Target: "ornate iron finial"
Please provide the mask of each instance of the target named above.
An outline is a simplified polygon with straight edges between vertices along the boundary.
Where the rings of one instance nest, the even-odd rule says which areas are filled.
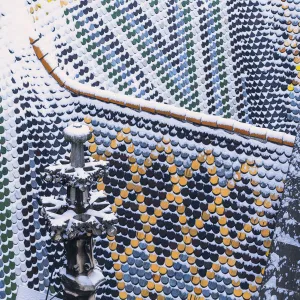
[[[71,142],[71,154],[64,159],[60,160],[55,164],[46,168],[45,180],[63,184],[67,187],[67,195],[56,197],[41,197],[45,215],[52,239],[57,242],[61,241],[64,242],[66,253],[67,266],[62,272],[62,283],[64,287],[64,300],[76,299],[81,300],[91,300],[95,299],[96,290],[105,279],[101,271],[97,265],[93,257],[93,237],[98,236],[106,232],[109,235],[114,236],[117,231],[115,225],[117,220],[114,214],[112,213],[110,204],[106,200],[106,194],[102,191],[93,191],[99,178],[103,178],[107,166],[105,161],[96,161],[89,157],[84,157],[84,142],[91,138],[91,133],[88,126],[77,123],[71,125],[64,130],[64,135],[66,140]]]

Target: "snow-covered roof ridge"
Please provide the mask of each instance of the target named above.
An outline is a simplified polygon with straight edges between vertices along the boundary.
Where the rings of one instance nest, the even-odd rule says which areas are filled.
[[[237,133],[242,135],[269,141],[278,144],[282,144],[288,146],[293,147],[295,142],[295,136],[281,132],[274,131],[266,128],[259,127],[249,124],[244,123],[231,119],[227,119],[222,117],[195,112],[183,108],[179,108],[169,104],[148,101],[143,99],[112,92],[104,90],[83,84],[72,79],[60,68],[56,57],[48,52],[49,46],[43,38],[39,38],[36,36],[31,36],[29,39],[38,58],[48,72],[57,81],[59,85],[76,94],[94,99],[116,104],[122,106],[128,107],[135,110],[148,112],[189,122],[200,125],[223,129]]]

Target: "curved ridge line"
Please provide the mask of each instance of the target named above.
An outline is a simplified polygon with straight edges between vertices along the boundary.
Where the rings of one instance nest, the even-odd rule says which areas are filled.
[[[204,114],[199,112],[195,112],[182,108],[175,107],[169,104],[160,103],[120,94],[99,89],[91,86],[87,86],[74,80],[69,78],[67,74],[60,68],[56,57],[48,52],[48,48],[41,38],[28,37],[37,57],[51,76],[55,79],[60,86],[64,87],[71,92],[79,95],[126,107],[137,110],[174,118],[179,120],[209,127],[224,129],[245,136],[256,138],[274,143],[293,147],[295,143],[295,136],[281,132],[274,131],[266,128],[260,127],[230,119],[223,118],[218,116]]]

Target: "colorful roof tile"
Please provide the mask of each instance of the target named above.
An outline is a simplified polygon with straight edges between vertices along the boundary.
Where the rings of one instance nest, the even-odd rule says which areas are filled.
[[[37,1],[28,0],[28,9],[35,23],[37,31],[48,38],[52,44],[51,53],[58,57],[60,64],[72,79],[90,86],[158,102],[162,102],[196,111],[212,114],[293,134],[299,121],[299,47],[300,31],[299,27],[300,13],[298,0],[288,1],[270,1],[258,0],[254,6],[245,1],[172,1],[114,1],[110,0],[98,1],[50,1],[41,3]]]
[[[48,196],[63,193],[56,185],[43,182],[40,177],[45,167],[65,155],[69,149],[63,138],[62,130],[71,121],[83,122],[89,125],[93,133],[86,150],[96,159],[109,161],[109,175],[97,185],[98,189],[105,191],[119,219],[117,238],[102,237],[96,241],[96,256],[108,279],[99,292],[106,299],[251,299],[257,299],[259,287],[263,278],[293,146],[293,136],[210,116],[195,114],[192,102],[187,102],[185,110],[157,104],[160,95],[174,104],[175,96],[183,94],[186,76],[171,86],[176,77],[174,69],[181,65],[180,75],[191,69],[188,79],[200,80],[204,96],[195,97],[204,101],[195,105],[203,111],[216,112],[218,81],[212,82],[198,66],[191,50],[187,47],[188,26],[201,18],[215,37],[197,39],[196,45],[201,46],[207,61],[216,63],[221,29],[212,29],[224,23],[218,18],[225,9],[218,1],[207,5],[186,1],[178,2],[144,1],[141,13],[141,5],[132,1],[127,6],[121,1],[108,1],[90,1],[50,1],[41,4],[36,1],[26,1],[43,37],[34,44],[35,52],[27,39],[35,34],[24,30],[30,26],[26,21],[12,22],[13,11],[5,11],[0,19],[1,31],[0,39],[6,50],[0,59],[1,75],[1,167],[0,206],[1,204],[0,299],[15,299],[17,285],[24,284],[33,289],[45,291],[48,286],[52,270],[58,271],[64,262],[62,247],[52,245],[46,231],[44,219],[39,214],[38,194]],[[165,52],[176,56],[156,68],[161,72],[168,66],[168,77],[164,85],[154,85],[146,92],[148,82],[160,82],[163,75],[156,80],[155,71],[145,72],[160,60],[151,54],[151,45],[164,26],[169,40],[174,39],[174,48]],[[240,97],[228,97],[238,104],[226,103],[222,116],[231,111],[231,116],[240,116],[233,111],[240,109],[247,93],[238,85],[230,89]],[[94,51],[91,36],[93,32],[99,44],[101,64],[96,65],[93,57],[86,53]],[[124,92],[137,96],[144,90],[143,98],[157,100],[148,102],[114,93],[122,84]],[[110,30],[115,22],[124,20],[126,36],[121,32],[114,37]],[[247,5],[235,8],[228,4],[227,13],[233,9],[235,21],[239,16],[239,10],[247,15]],[[124,60],[119,87],[115,82],[120,54]],[[144,72],[149,81],[141,88],[142,77],[134,79],[145,60]],[[181,52],[191,55],[191,66],[187,67],[185,57],[178,63],[176,55]],[[134,52],[133,38],[139,46],[144,31],[145,49]],[[271,125],[288,131],[290,124],[278,121]],[[185,38],[183,50],[175,51],[182,34]],[[53,289],[60,290],[59,278],[55,271]],[[225,67],[205,68],[214,75]],[[162,19],[159,31],[153,31],[160,23],[156,22],[156,14]],[[110,51],[116,46],[125,49],[117,54]],[[21,38],[14,42],[16,36],[11,32],[22,32]],[[188,92],[180,101],[189,100],[192,93]],[[224,39],[222,51],[227,50],[228,39]],[[63,17],[57,13],[58,4],[62,6]],[[57,73],[47,74],[54,65]],[[147,52],[146,59],[138,55],[143,51]],[[212,51],[207,45],[215,44],[216,50]],[[99,91],[104,95],[102,99],[95,97]],[[139,31],[139,23],[148,28]],[[183,22],[187,31],[180,33]],[[110,103],[105,102],[107,95],[111,96]],[[229,88],[221,87],[226,95]],[[138,72],[129,73],[138,66]],[[261,112],[265,112],[267,106],[262,106]],[[259,123],[269,126],[269,121]],[[141,19],[137,25],[136,15]],[[90,88],[97,79],[99,83]],[[42,42],[49,38],[49,44]],[[205,84],[211,84],[206,91]],[[235,55],[242,61],[237,51]],[[112,73],[108,81],[106,75]],[[23,12],[20,6],[16,11]],[[107,88],[110,92],[99,89]],[[161,44],[162,51],[166,45]]]

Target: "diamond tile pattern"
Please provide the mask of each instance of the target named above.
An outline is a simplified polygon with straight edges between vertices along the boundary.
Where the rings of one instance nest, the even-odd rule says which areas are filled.
[[[34,20],[37,30],[50,39],[54,46],[52,52],[59,57],[60,64],[71,77],[83,83],[113,91],[144,98],[149,100],[168,103],[195,111],[218,115],[277,130],[294,133],[299,119],[300,22],[300,0],[249,1],[217,0],[202,1],[178,0],[160,1],[156,0],[126,1],[122,0],[62,1],[41,1],[28,0],[28,9]]]
[[[28,41],[16,40],[10,27],[18,24],[12,16],[2,14],[0,20],[0,41],[6,51],[1,51],[0,64],[1,71],[0,90],[1,103],[0,116],[1,153],[0,160],[0,226],[1,230],[0,249],[0,299],[15,300],[17,285],[24,284],[33,289],[44,291],[49,284],[51,271],[55,270],[53,288],[59,291],[60,284],[57,272],[64,262],[62,245],[52,245],[39,212],[38,195],[56,195],[63,191],[57,186],[43,183],[41,177],[44,167],[54,162],[69,150],[68,145],[63,141],[62,130],[70,121],[87,122],[93,131],[93,137],[86,146],[94,158],[110,161],[109,176],[98,184],[99,191],[104,188],[119,218],[118,234],[115,239],[101,238],[96,241],[96,256],[109,279],[99,292],[99,299],[242,299],[257,298],[257,291],[263,275],[290,157],[292,148],[242,137],[238,134],[182,122],[72,95],[54,81],[37,59]],[[49,32],[49,24],[53,24],[51,37],[56,36],[57,45],[53,52],[58,54],[69,73],[90,85],[94,75],[106,87],[111,88],[107,75],[114,72],[112,55],[104,42],[107,57],[101,54],[101,64],[111,71],[98,72],[96,68],[81,75],[68,62],[73,52],[74,42],[81,53],[73,59],[82,70],[95,66],[93,57],[86,61],[87,52],[73,33],[78,34],[71,10],[84,13],[94,8],[96,1],[84,2],[75,10],[69,1],[48,1],[42,3],[27,1],[33,8],[33,15],[46,23],[40,28],[45,33]],[[147,15],[143,25],[151,20],[151,14],[161,16],[162,22],[177,22],[176,29],[182,22],[193,23],[202,15],[198,11],[186,13],[187,18],[172,10],[175,2],[163,9],[158,1],[145,2]],[[167,68],[170,58],[159,70],[169,70],[166,82],[170,88],[151,86],[145,96],[153,95],[153,100],[168,99],[168,93],[174,90],[174,96],[184,88],[170,84],[178,77]],[[196,68],[189,76],[189,80],[209,82],[210,78]],[[192,100],[202,109],[211,99],[204,94]],[[133,50],[124,51],[124,70],[130,68]],[[135,85],[129,84],[130,70],[121,83],[127,93]],[[150,69],[154,65],[150,54],[141,60],[135,53],[137,63],[147,62]],[[56,5],[61,4],[65,16],[55,20]],[[97,13],[107,11],[110,4],[103,0]],[[131,46],[118,35],[119,47]],[[189,68],[174,59],[184,74]],[[98,38],[107,36],[103,22]],[[152,85],[156,73],[145,73]],[[176,55],[175,43],[180,39],[180,34],[176,32],[173,51]],[[198,51],[185,50],[192,55],[202,57]],[[218,83],[214,83],[208,93],[214,94]],[[147,28],[155,28],[158,22],[151,21]],[[136,11],[140,6],[131,4],[130,10]],[[216,9],[221,5],[216,2],[209,11]],[[70,28],[66,23],[68,18],[75,26]],[[127,34],[133,35],[133,29],[124,29]],[[221,46],[227,51],[227,38]],[[55,8],[48,15],[45,7]],[[137,28],[133,21],[124,24]],[[298,94],[296,84],[291,95]],[[226,112],[234,110],[230,102]],[[207,99],[202,103],[196,103],[196,99]],[[115,36],[108,33],[108,42]],[[90,40],[86,34],[85,43],[89,44]],[[133,12],[126,17],[136,18]],[[145,41],[145,52],[150,44]],[[242,93],[238,86],[233,91]],[[178,101],[188,98],[188,93]]]
[[[90,141],[89,149],[95,159],[110,160],[109,176],[97,186],[106,191],[119,219],[119,233],[115,239],[109,239],[106,245],[111,252],[111,264],[107,271],[113,276],[110,282],[107,297],[126,299],[240,299],[255,299],[263,274],[280,199],[283,189],[283,180],[288,169],[281,164],[288,160],[290,152],[263,144],[258,144],[251,140],[238,140],[225,134],[216,135],[211,131],[188,129],[179,124],[165,124],[141,118],[90,106],[86,108],[81,107],[80,111],[88,116],[83,120],[93,128],[93,137]]]
[[[109,279],[99,292],[99,299],[223,299],[255,298],[262,278],[280,199],[292,148],[247,138],[221,130],[198,126],[133,110],[72,95],[61,88],[45,71],[29,46],[21,57],[11,54],[15,62],[8,60],[6,67],[14,70],[19,64],[26,71],[26,61],[35,77],[34,81],[12,75],[12,83],[2,92],[4,112],[3,117],[6,133],[6,152],[1,163],[5,165],[5,157],[12,162],[3,173],[3,184],[6,178],[11,182],[9,191],[3,187],[8,199],[6,214],[1,216],[8,226],[2,237],[2,262],[9,265],[2,277],[1,299],[10,299],[15,296],[16,284],[26,284],[31,288],[43,291],[48,286],[54,260],[56,271],[64,264],[62,246],[52,247],[43,222],[38,213],[37,193],[47,195],[60,193],[58,187],[44,184],[40,178],[43,168],[65,154],[68,148],[62,137],[62,129],[71,121],[86,122],[93,131],[93,137],[86,146],[93,157],[110,161],[109,176],[98,184],[99,191],[104,188],[119,218],[118,234],[115,239],[102,238],[97,241],[95,254]],[[59,279],[56,273],[54,287],[59,290]]]

